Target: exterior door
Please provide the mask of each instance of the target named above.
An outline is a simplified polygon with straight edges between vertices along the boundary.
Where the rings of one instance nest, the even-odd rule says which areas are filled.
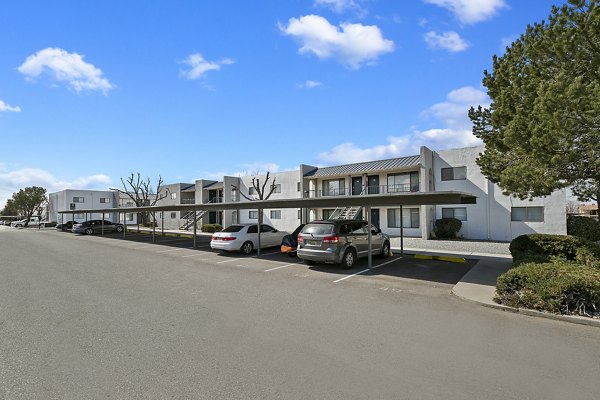
[[[372,225],[378,228],[380,228],[380,211],[381,210],[372,208],[371,211],[371,221]]]
[[[380,193],[379,184],[379,175],[370,175],[372,176],[368,176],[368,194],[378,194]]]
[[[352,195],[360,195],[362,192],[362,177],[352,177]]]

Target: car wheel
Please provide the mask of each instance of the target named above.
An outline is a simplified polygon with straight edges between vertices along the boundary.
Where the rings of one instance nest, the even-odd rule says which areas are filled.
[[[22,224],[18,224],[16,225],[15,226],[15,227],[20,228],[24,227],[23,226]]]
[[[254,249],[253,243],[251,241],[248,241],[244,242],[240,249],[241,251],[244,255],[248,255],[251,254]]]
[[[307,265],[314,265],[315,263],[315,261],[311,260],[304,260],[304,263]]]
[[[389,257],[390,249],[390,243],[387,241],[385,241],[383,245],[381,255],[379,255],[383,258],[385,258]]]
[[[349,249],[345,251],[345,252],[342,259],[342,267],[347,270],[352,268],[355,263],[356,259],[356,253],[353,249]]]
[[[122,233],[124,229],[122,226],[117,226],[116,228],[116,232],[118,233]]]
[[[94,233],[94,230],[92,228],[89,228],[85,229],[84,233],[87,235],[90,235]]]

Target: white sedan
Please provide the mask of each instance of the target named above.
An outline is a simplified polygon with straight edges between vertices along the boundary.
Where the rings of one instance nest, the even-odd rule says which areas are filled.
[[[240,251],[246,255],[251,253],[254,249],[258,247],[258,224],[236,224],[228,227],[222,231],[213,234],[210,244],[212,249],[228,251]],[[278,230],[269,225],[261,224],[261,248],[273,247],[280,246],[282,239],[288,232]]]

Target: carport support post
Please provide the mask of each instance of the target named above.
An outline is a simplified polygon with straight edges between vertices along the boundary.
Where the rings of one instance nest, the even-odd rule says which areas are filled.
[[[405,255],[402,253],[404,252],[403,241],[404,234],[403,229],[403,222],[402,217],[403,211],[403,207],[404,206],[400,205],[400,250],[401,248],[400,254],[401,256]]]
[[[161,235],[164,236],[164,211],[161,211]]]
[[[258,222],[257,226],[258,234],[258,241],[257,256],[260,256],[261,252],[261,229],[262,213],[262,209],[259,208],[258,211]]]
[[[123,238],[127,237],[126,236],[127,225],[126,224],[126,212],[123,212]]]
[[[152,242],[155,243],[155,213],[153,210],[152,215]]]
[[[193,226],[193,248],[196,248],[197,244],[197,237],[196,239],[197,231],[197,212],[195,209],[193,212],[194,223]]]
[[[368,268],[372,268],[372,236],[371,215],[371,207],[366,205],[365,210],[365,211],[367,215],[368,227]]]
[[[102,212],[102,216],[101,229],[101,236],[104,236],[104,212]]]

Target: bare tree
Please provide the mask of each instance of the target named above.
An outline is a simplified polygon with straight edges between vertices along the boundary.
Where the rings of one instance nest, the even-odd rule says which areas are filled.
[[[567,201],[566,208],[567,215],[570,215],[579,214],[579,203],[578,203],[574,201],[570,200],[571,201]]]
[[[159,201],[165,198],[168,194],[168,189],[161,193],[163,182],[162,177],[159,175],[156,187],[156,193],[153,189],[150,178],[142,179],[141,175],[138,171],[137,173],[133,173],[125,180],[121,178],[124,190],[119,192],[123,193],[130,197],[134,204],[138,207],[154,206]],[[148,218],[148,212],[141,212],[140,217],[142,224],[145,224]],[[157,223],[154,219],[152,223]]]
[[[268,200],[274,192],[276,188],[276,178],[273,178],[272,184],[268,188],[267,192],[267,186],[269,182],[271,173],[267,172],[264,182],[261,187],[260,181],[257,177],[253,177],[251,182],[254,189],[258,197],[256,198],[250,197],[250,194],[246,195],[240,189],[240,187],[233,184],[230,186],[235,190],[242,196],[246,199],[250,201],[261,200]]]

